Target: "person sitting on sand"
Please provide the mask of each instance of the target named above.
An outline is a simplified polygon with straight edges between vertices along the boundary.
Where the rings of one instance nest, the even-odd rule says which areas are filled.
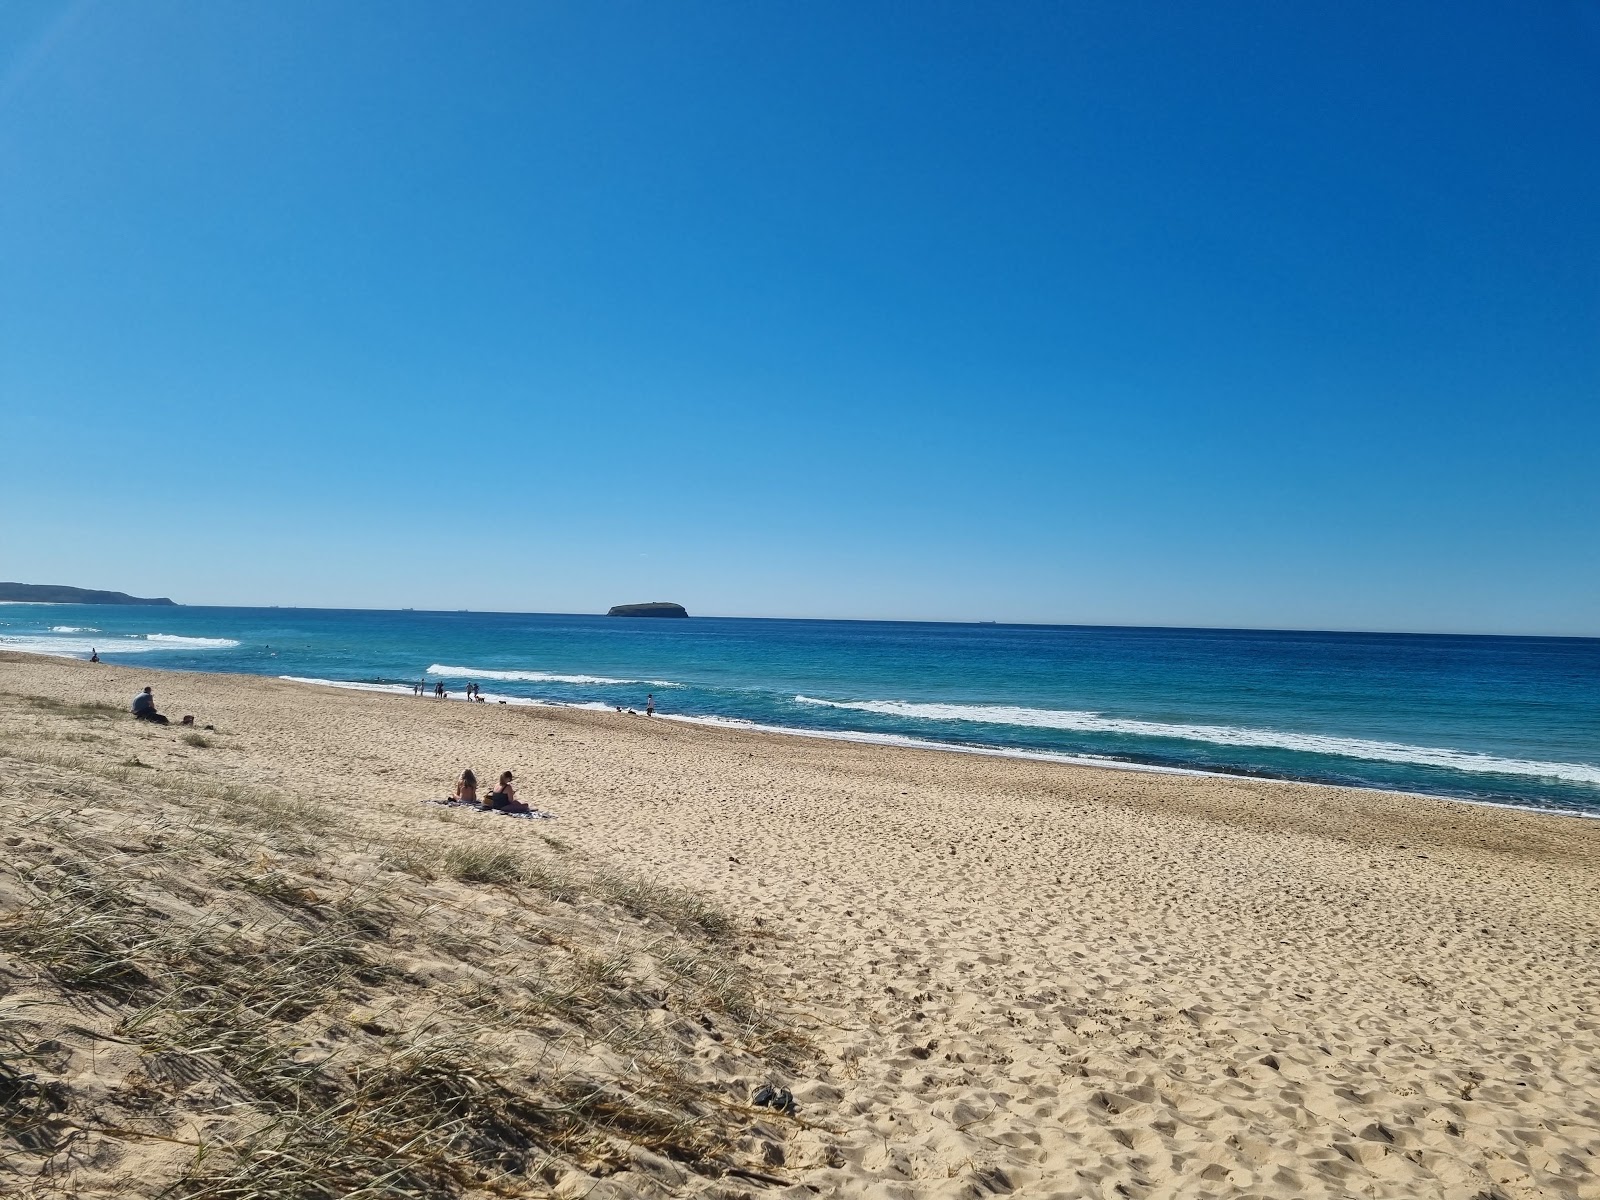
[[[98,663],[101,661],[98,656],[97,649],[92,647],[90,662],[93,663]]]
[[[532,811],[529,806],[517,800],[512,771],[504,771],[500,777],[498,789],[489,795],[487,806],[499,812],[516,813],[528,813]]]
[[[464,770],[457,784],[451,799],[460,804],[469,804],[476,805],[480,803],[477,794],[478,785],[474,772],[469,768]]]
[[[157,712],[151,687],[147,686],[134,699],[132,706],[132,711],[135,718],[163,725],[169,724],[168,718]]]

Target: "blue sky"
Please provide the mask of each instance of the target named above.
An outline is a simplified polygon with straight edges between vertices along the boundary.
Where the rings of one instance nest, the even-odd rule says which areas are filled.
[[[487,4],[0,4],[0,416],[9,500],[0,508],[0,578],[108,587],[210,603],[594,611],[624,600],[675,599],[702,613],[1600,634],[1600,7],[1593,4]]]

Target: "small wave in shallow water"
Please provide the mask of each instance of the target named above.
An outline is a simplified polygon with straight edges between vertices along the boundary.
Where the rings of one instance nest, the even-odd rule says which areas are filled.
[[[675,688],[683,685],[670,681],[620,678],[582,674],[563,674],[529,670],[505,670],[432,664],[427,669],[427,674],[448,678],[486,679],[510,682],[556,683],[576,685],[644,685],[662,688]]]
[[[383,683],[339,680],[323,678],[282,675],[276,677],[284,681],[349,690],[387,694],[416,696],[414,685],[399,683]],[[539,699],[483,693],[484,702],[524,706],[543,706],[551,703]],[[466,702],[470,699],[464,693],[456,692],[445,695],[446,700]],[[422,694],[425,699],[433,699],[435,694],[430,690]],[[590,707],[587,705],[574,705],[574,707]]]

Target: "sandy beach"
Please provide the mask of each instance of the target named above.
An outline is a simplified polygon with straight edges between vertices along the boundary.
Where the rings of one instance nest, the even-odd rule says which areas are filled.
[[[755,1032],[683,1045],[679,1074],[728,1099],[725,1136],[751,1160],[746,1175],[714,1177],[642,1160],[597,1182],[577,1167],[499,1194],[923,1197],[1600,1197],[1600,822],[1381,793],[1250,780],[1137,773],[750,733],[582,710],[479,705],[352,692],[239,676],[179,674],[0,655],[0,792],[14,866],[49,818],[91,828],[150,818],[196,778],[323,807],[373,845],[493,842],[698,894],[738,925],[735,951],[766,1020],[803,1039],[805,1049],[767,1057]],[[320,868],[349,883],[379,875],[437,905],[485,905],[515,938],[606,913],[551,896],[519,908],[512,884],[492,889],[404,876],[389,851],[349,854]],[[189,1151],[102,1133],[103,1160],[57,1161],[28,1185],[48,1194],[153,1194]],[[73,1053],[48,1069],[67,1087],[86,1087],[84,1017],[19,1007],[54,995],[48,971],[16,950],[0,951],[0,1020],[24,1017]],[[509,768],[550,823],[448,813],[418,801],[443,795],[463,766],[488,779]],[[51,707],[97,702],[121,709],[149,682],[163,711],[216,727],[203,747],[108,711],[89,725]],[[800,1120],[736,1106],[768,1075],[793,1090]],[[108,1094],[147,1062],[125,1044],[96,1061],[92,1076]],[[658,956],[663,933],[646,923],[615,934]],[[12,885],[0,891],[0,928],[26,900]],[[51,782],[63,770],[91,781],[72,792]],[[626,1054],[595,1066],[625,1079]],[[192,879],[196,912],[215,903]],[[144,803],[146,776],[168,790]]]

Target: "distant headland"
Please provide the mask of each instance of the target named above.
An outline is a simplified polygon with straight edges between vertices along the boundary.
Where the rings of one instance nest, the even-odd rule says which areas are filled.
[[[682,605],[668,602],[648,602],[613,606],[608,612],[607,616],[674,618],[685,618],[689,615]]]
[[[156,605],[171,606],[176,603],[168,597],[150,598],[135,597],[123,592],[87,589],[61,585],[26,584],[11,582],[0,582],[0,601],[16,602],[115,605]]]

